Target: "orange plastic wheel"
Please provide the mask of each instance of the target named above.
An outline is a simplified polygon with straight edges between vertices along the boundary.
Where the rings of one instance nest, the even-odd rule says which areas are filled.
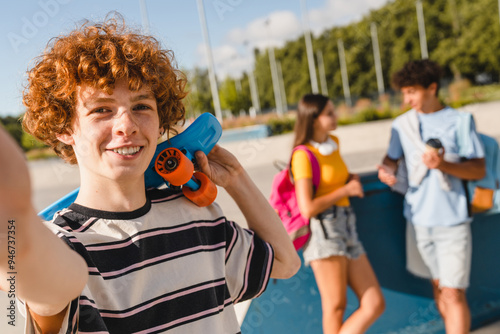
[[[200,184],[200,188],[198,190],[194,191],[189,188],[185,186],[181,189],[186,197],[198,206],[203,207],[207,206],[214,202],[217,196],[217,187],[206,175],[201,172],[195,172],[194,176]]]
[[[192,162],[179,150],[175,148],[168,148],[159,153],[155,161],[155,168],[158,174],[174,186],[180,186],[188,182],[193,175],[194,167]]]

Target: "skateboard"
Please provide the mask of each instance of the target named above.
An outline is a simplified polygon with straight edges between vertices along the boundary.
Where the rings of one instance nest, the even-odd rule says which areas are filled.
[[[187,198],[199,206],[206,206],[212,203],[217,195],[217,189],[214,183],[204,174],[200,172],[194,172],[196,161],[194,157],[195,151],[202,151],[207,155],[218,141],[222,133],[221,125],[211,113],[203,113],[192,124],[181,133],[159,144],[156,149],[155,154],[145,173],[145,181],[146,189],[157,188],[162,186],[173,187],[181,187],[182,191]],[[56,212],[68,207],[77,197],[79,189],[78,187],[37,214],[45,220],[50,220]]]

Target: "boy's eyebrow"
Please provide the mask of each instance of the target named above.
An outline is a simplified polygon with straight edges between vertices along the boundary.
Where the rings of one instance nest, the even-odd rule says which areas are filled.
[[[91,101],[87,101],[83,103],[84,107],[89,108],[89,104],[90,105],[94,103],[100,103],[113,102],[117,101],[113,98],[109,98],[104,97],[100,98],[96,98],[96,99]],[[148,93],[146,94],[142,94],[135,96],[130,99],[130,101],[135,102],[137,101],[150,99],[154,100],[155,98],[153,94],[152,93]]]
[[[142,94],[132,97],[131,100],[133,102],[141,100],[150,99],[155,99],[154,95],[152,93],[148,93],[146,94]]]

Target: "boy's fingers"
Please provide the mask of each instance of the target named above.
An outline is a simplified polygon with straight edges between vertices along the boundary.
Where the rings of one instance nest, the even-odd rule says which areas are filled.
[[[195,154],[196,161],[200,170],[203,171],[205,171],[208,167],[208,160],[206,156],[203,151],[196,151]]]

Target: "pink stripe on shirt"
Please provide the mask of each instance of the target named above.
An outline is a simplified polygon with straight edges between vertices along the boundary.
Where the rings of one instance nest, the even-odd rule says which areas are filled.
[[[221,225],[219,224],[225,223],[225,219],[220,219],[220,220],[213,222],[194,223],[183,226],[176,228],[165,230],[153,231],[136,236],[124,242],[110,245],[96,246],[91,246],[85,247],[89,251],[99,251],[123,248],[133,243],[146,238],[158,235],[174,233],[181,231],[190,229],[195,227],[214,226]]]

